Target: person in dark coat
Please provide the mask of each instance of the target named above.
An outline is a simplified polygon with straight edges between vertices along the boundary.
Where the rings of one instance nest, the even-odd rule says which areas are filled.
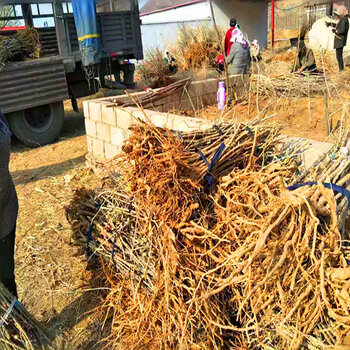
[[[336,11],[336,13],[339,18],[337,23],[327,23],[327,26],[331,25],[334,26],[333,33],[335,34],[334,47],[336,51],[336,55],[340,71],[343,71],[344,69],[343,50],[347,43],[348,34],[349,30],[349,26],[348,11],[345,6],[339,6]]]
[[[11,134],[8,123],[4,116],[0,110],[0,282],[17,298],[17,290],[15,280],[15,266],[14,261],[15,239],[16,224],[18,212],[18,203],[15,188],[9,170],[11,136]]]
[[[314,54],[312,50],[306,46],[304,41],[300,41],[299,46],[298,56],[295,68],[295,73],[299,74],[312,73],[316,73],[317,71],[316,66],[316,62]]]

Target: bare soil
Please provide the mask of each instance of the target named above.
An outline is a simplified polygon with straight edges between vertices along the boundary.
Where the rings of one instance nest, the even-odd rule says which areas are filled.
[[[59,350],[94,349],[98,335],[96,331],[91,331],[90,327],[96,327],[94,316],[86,314],[97,304],[99,292],[94,290],[91,279],[91,273],[86,270],[86,260],[82,251],[71,243],[72,230],[65,216],[65,207],[72,198],[72,187],[81,184],[94,186],[96,179],[84,167],[87,150],[83,116],[71,111],[67,103],[67,117],[61,138],[57,143],[37,149],[29,149],[13,139],[11,163],[10,167],[17,190],[20,208],[17,229],[16,254],[16,275],[20,299],[28,309],[43,325],[48,331]],[[89,293],[83,291],[93,289]]]

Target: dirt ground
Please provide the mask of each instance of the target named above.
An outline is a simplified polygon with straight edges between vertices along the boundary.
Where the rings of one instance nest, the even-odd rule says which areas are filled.
[[[86,260],[81,251],[71,243],[72,230],[65,216],[65,206],[70,202],[73,185],[90,181],[94,178],[84,169],[85,157],[87,151],[83,117],[68,109],[68,113],[61,138],[57,143],[37,149],[29,149],[16,140],[13,141],[10,167],[18,194],[20,210],[18,220],[16,250],[16,275],[20,299],[28,309],[46,328],[60,350],[87,349],[95,349],[96,332],[91,332],[89,325],[94,326],[92,317],[85,314],[94,307],[98,299],[98,291],[82,292],[93,288],[90,281],[90,273],[86,271]]]
[[[329,123],[334,135],[329,135],[327,127],[324,98],[319,96],[310,98],[269,98],[261,99],[257,102],[256,96],[252,95],[250,101],[245,101],[234,106],[222,116],[222,120],[230,120],[235,119],[242,122],[247,122],[257,118],[268,118],[268,123],[276,125],[281,128],[281,133],[288,135],[311,139],[318,141],[327,142],[331,141],[335,139],[343,116],[344,116],[343,122],[349,126],[349,120],[348,115],[344,115],[345,100],[330,100],[328,107]],[[206,119],[211,121],[220,119],[220,114],[218,113],[217,106],[210,106],[194,114],[193,109],[185,112],[174,111],[174,113],[183,114],[189,116],[195,116]]]

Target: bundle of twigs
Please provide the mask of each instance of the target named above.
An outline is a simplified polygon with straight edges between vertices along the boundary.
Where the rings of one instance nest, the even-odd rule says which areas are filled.
[[[28,58],[38,58],[40,55],[40,51],[41,47],[39,33],[34,29],[28,29],[23,30],[19,31],[13,36],[5,38],[1,38],[0,43],[0,67],[4,67],[5,63],[16,61],[22,61]]]
[[[29,314],[16,298],[11,295],[4,286],[0,282],[0,348],[3,350],[39,350],[50,349],[49,340],[40,326]]]
[[[251,90],[252,92],[262,96],[274,96],[281,97],[279,96],[298,97],[309,97],[313,95],[323,95],[327,88],[323,75],[313,75],[301,76],[290,73],[286,73],[278,76],[271,76],[267,74],[253,74],[251,78]]]
[[[340,186],[345,190],[350,191],[350,158],[346,144],[348,139],[344,134],[343,141],[340,145],[335,145],[331,151],[325,154],[315,161],[312,167],[301,172],[301,174],[293,179],[289,184],[293,186],[304,183],[317,182],[326,183],[333,187],[333,185]],[[338,220],[343,240],[350,240],[346,235],[347,234],[345,226],[349,211],[350,206],[349,199],[340,193],[336,193],[335,197],[337,205]],[[324,198],[318,190],[314,195],[313,199],[318,201],[319,208],[325,207]]]
[[[350,306],[349,291],[350,266],[341,253],[335,200],[333,194],[321,185],[311,188],[302,188],[292,192],[287,191],[282,184],[283,171],[272,169],[256,172],[247,170],[233,173],[223,179],[214,200],[218,223],[213,232],[217,235],[215,256],[207,255],[206,264],[202,268],[201,285],[194,297],[206,299],[225,293],[228,306],[235,314],[235,321],[241,325],[241,332],[245,333],[251,347],[261,347],[279,349],[299,349],[302,345],[307,346],[310,339],[317,339],[321,348],[342,344],[350,329]],[[319,208],[312,198],[317,190],[321,193],[328,206],[328,213],[323,208],[319,213]],[[204,239],[205,229],[196,235],[204,237],[198,242],[202,252],[209,251],[210,247]],[[227,317],[224,324],[227,328],[235,325]]]
[[[165,87],[162,87],[155,90],[150,91],[146,93],[140,97],[133,98],[133,96],[130,97],[130,101],[122,104],[124,108],[125,107],[136,106],[138,105],[142,107],[146,107],[147,105],[151,105],[155,102],[168,96],[172,95],[177,91],[183,90],[189,83],[191,79],[187,78],[171,84]],[[111,99],[111,106],[118,106],[118,98],[114,99]]]
[[[141,282],[143,287],[153,292],[154,290],[155,262],[152,255],[152,251],[149,243],[140,232],[141,223],[134,210],[132,200],[126,191],[125,187],[120,183],[120,179],[112,177],[109,185],[99,191],[93,192],[82,189],[77,190],[73,201],[67,211],[68,217],[75,229],[76,235],[74,239],[77,244],[85,248],[87,257],[98,256],[102,257],[109,267],[127,276],[132,276],[133,280]]]
[[[124,155],[109,165],[118,166],[123,175],[122,179],[113,175],[112,182],[92,195],[81,191],[69,212],[71,221],[83,239],[82,244],[88,244],[93,252],[104,257],[104,268],[111,290],[101,309],[111,319],[112,329],[107,341],[110,349],[209,349],[246,348],[297,349],[301,347],[320,348],[343,344],[350,327],[350,286],[349,263],[341,253],[335,198],[332,191],[325,189],[321,184],[288,191],[283,182],[290,182],[296,171],[294,164],[287,160],[276,164],[276,158],[284,159],[275,149],[278,134],[276,130],[258,123],[249,125],[231,123],[196,132],[178,134],[146,124],[135,125],[131,136],[124,146]]]

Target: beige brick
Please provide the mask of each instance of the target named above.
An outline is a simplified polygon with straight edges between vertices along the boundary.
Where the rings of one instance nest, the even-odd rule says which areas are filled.
[[[116,112],[114,107],[108,107],[107,108],[108,104],[102,104],[102,122],[106,123],[110,125],[115,126],[117,125],[117,121]]]
[[[93,140],[93,155],[96,157],[101,159],[104,158],[104,142],[100,140],[94,139]]]
[[[97,139],[108,142],[110,142],[110,127],[112,127],[108,124],[98,122],[97,121],[96,126]]]
[[[206,95],[204,94],[216,93],[218,89],[218,81],[215,79],[210,79],[206,81],[205,80],[203,87],[203,94]]]
[[[131,125],[135,124],[135,120],[132,114],[129,110],[120,108],[116,108],[117,122],[117,126],[119,129],[128,130],[131,126]]]
[[[171,119],[169,119],[166,113],[156,112],[157,111],[152,111],[152,112],[149,116],[153,124],[158,127],[165,127],[172,128],[172,126],[170,123]]]
[[[83,109],[84,117],[87,119],[91,118],[89,116],[89,101],[84,101],[83,104]]]
[[[121,153],[121,147],[116,146],[109,143],[105,143],[104,146],[105,155],[105,159],[111,159],[115,157],[116,156]]]
[[[120,129],[112,126],[110,127],[111,139],[111,143],[112,145],[121,147],[125,140],[127,139],[128,135],[126,131],[122,129]]]
[[[163,105],[163,112],[167,112],[171,111],[175,109],[181,109],[181,103],[178,101],[173,101],[169,103]]]
[[[97,121],[102,121],[101,110],[101,103],[97,101],[90,101],[89,104],[89,115],[90,119]]]
[[[204,87],[205,81],[194,81],[196,82],[192,82],[188,88],[187,87],[190,96],[192,97],[196,97],[201,96],[204,94]]]
[[[193,110],[194,105],[192,101],[188,99],[184,99],[181,103],[180,108],[178,109],[186,111],[189,110]]]
[[[88,152],[91,153],[93,152],[93,138],[89,136],[86,137],[87,141],[87,144]]]
[[[180,116],[174,120],[173,129],[179,131],[184,131],[184,132],[196,129],[199,129],[203,123],[203,120],[195,118],[182,117]]]
[[[85,119],[85,125],[86,133],[88,136],[95,137],[95,139],[97,135],[96,130],[96,122],[90,119]]]

